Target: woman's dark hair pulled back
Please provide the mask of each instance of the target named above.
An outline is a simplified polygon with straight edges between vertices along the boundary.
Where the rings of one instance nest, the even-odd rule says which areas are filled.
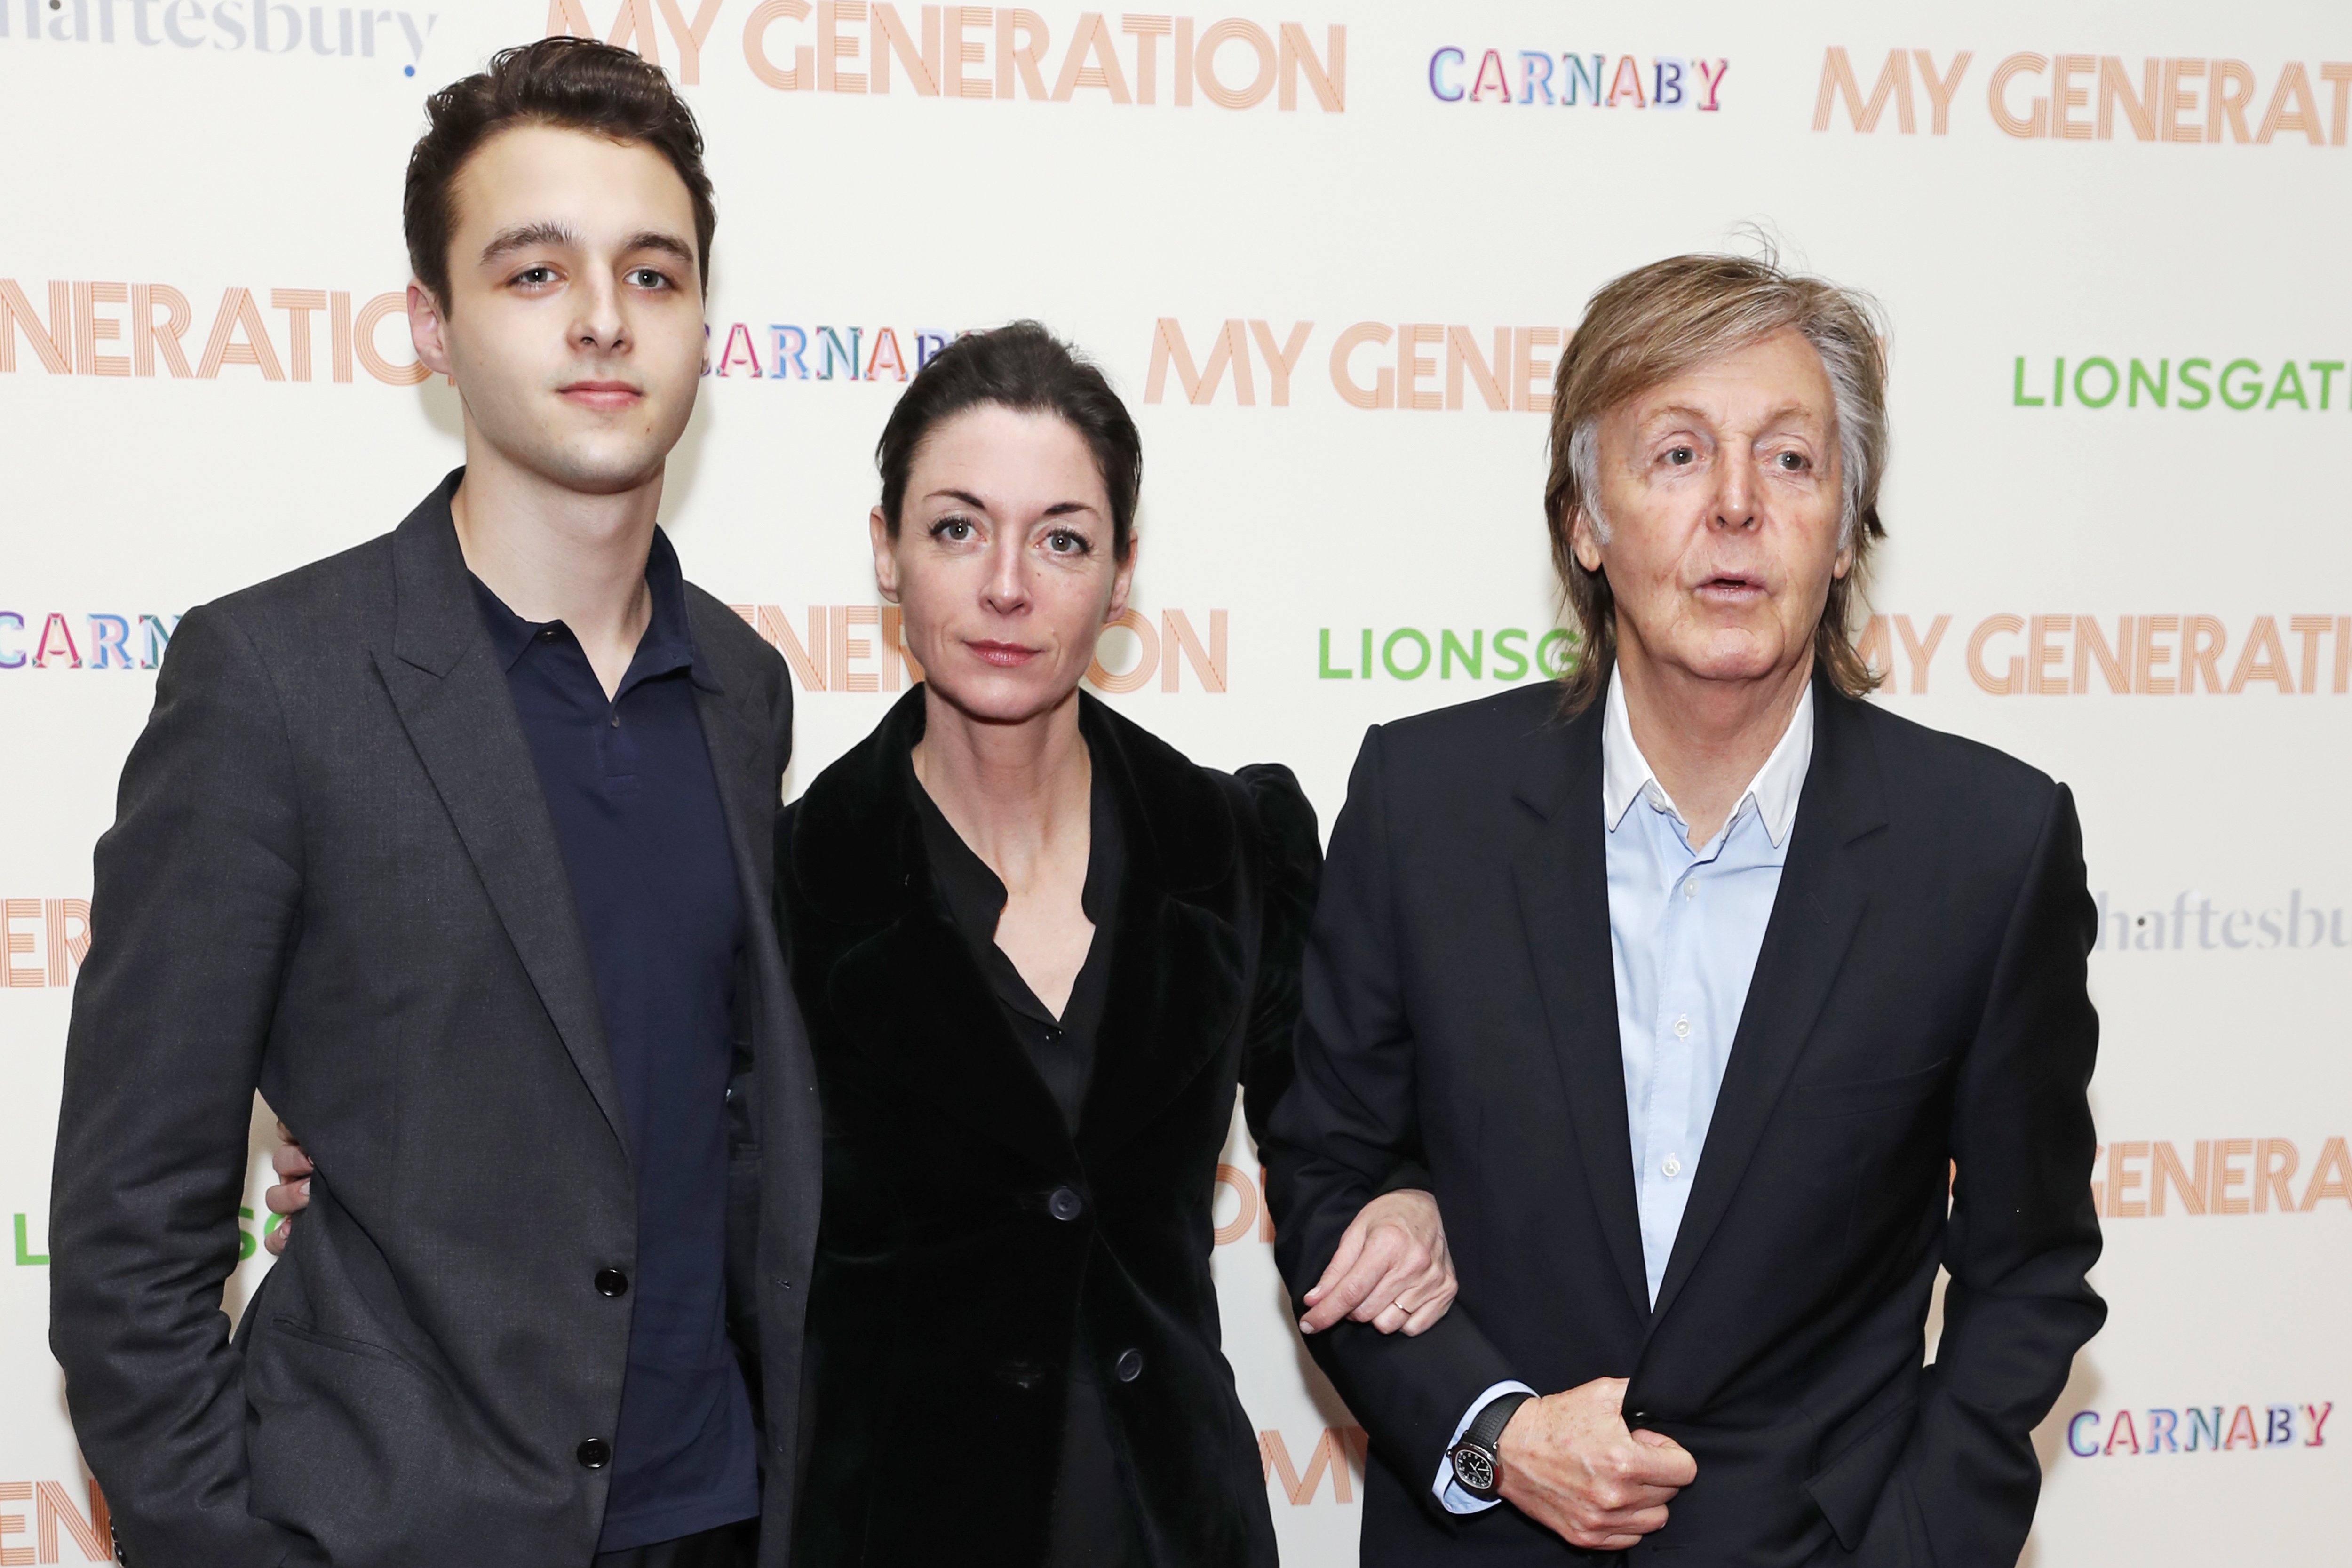
[[[882,484],[881,506],[889,532],[895,539],[913,462],[922,442],[941,422],[982,405],[1058,416],[1086,439],[1109,497],[1115,560],[1128,558],[1141,477],[1140,436],[1129,412],[1099,369],[1035,321],[1022,321],[952,341],[917,374],[887,421],[875,453]]]

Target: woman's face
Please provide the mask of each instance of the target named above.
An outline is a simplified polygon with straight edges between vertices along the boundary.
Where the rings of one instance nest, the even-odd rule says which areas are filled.
[[[869,520],[877,583],[883,597],[902,606],[905,644],[923,668],[930,691],[975,720],[1018,723],[1053,710],[1069,699],[1093,658],[1097,636],[1126,606],[1136,552],[1115,561],[1109,498],[1092,452],[1081,434],[1057,416],[982,404],[934,426],[915,453],[895,541],[878,507]]]

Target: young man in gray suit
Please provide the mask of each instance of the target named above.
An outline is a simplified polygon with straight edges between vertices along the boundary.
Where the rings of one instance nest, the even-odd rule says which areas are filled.
[[[96,858],[95,943],[75,998],[53,1187],[53,1339],[82,1450],[109,1496],[125,1562],[212,1568],[483,1563],[642,1568],[785,1562],[795,1459],[801,1309],[818,1209],[820,1140],[812,1072],[771,918],[771,830],[790,742],[791,694],[781,659],[719,601],[687,584],[656,521],[666,465],[698,390],[713,206],[695,121],[657,69],[604,45],[552,37],[437,94],[408,171],[409,321],[421,359],[458,383],[467,458],[390,535],[186,615]],[[300,1230],[231,1335],[222,1312],[256,1087],[300,1137],[316,1170]]]

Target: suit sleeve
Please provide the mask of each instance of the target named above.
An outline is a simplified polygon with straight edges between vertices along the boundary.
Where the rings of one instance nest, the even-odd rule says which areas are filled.
[[[1370,731],[1350,780],[1348,800],[1335,826],[1303,966],[1294,1083],[1273,1112],[1262,1148],[1277,1228],[1276,1257],[1297,1313],[1357,1212],[1374,1195],[1400,1185],[1431,1185],[1418,1122],[1415,1042],[1402,983],[1408,963],[1397,938],[1380,730]],[[1465,1297],[1427,1333],[1383,1336],[1369,1325],[1345,1321],[1307,1340],[1309,1349],[1379,1449],[1425,1507],[1442,1514],[1429,1480],[1465,1411],[1483,1390],[1513,1378],[1516,1370],[1477,1328],[1473,1303]]]
[[[2060,785],[2050,805],[1999,956],[1984,1016],[1958,1079],[1951,1139],[1957,1172],[1945,1260],[1949,1275],[1937,1360],[1927,1371],[1906,1466],[1937,1560],[1947,1563],[2013,1563],[2024,1548],[2042,1476],[2030,1435],[2063,1391],[2074,1353],[2101,1327],[2106,1310],[2085,1279],[2102,1247],[2089,1185],[2095,1140],[2087,1098],[2099,1024],[2087,993],[2087,958],[2096,930],[2072,794]]]
[[[246,1176],[248,1120],[284,967],[293,943],[302,881],[299,821],[291,755],[277,695],[248,641],[223,611],[199,607],[180,622],[158,679],[155,707],[124,768],[115,824],[96,847],[91,948],[79,979],[68,1038],[51,1195],[51,1337],[81,1450],[106,1493],[129,1562],[263,1568],[287,1561],[300,1539],[249,1515],[241,1351],[231,1344],[222,1288],[239,1258],[237,1211]]]
[[[1253,999],[1241,1074],[1244,1115],[1254,1140],[1264,1142],[1268,1113],[1288,1089],[1293,1075],[1294,1037],[1299,1008],[1300,965],[1321,875],[1322,855],[1314,810],[1289,770],[1277,763],[1244,767],[1235,775],[1250,801],[1264,873],[1258,981]]]

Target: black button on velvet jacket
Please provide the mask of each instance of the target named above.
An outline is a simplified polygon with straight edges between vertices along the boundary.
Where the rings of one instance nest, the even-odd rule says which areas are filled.
[[[805,1470],[793,1557],[804,1564],[1033,1566],[1046,1557],[1073,1345],[1094,1356],[1126,1514],[1152,1564],[1272,1568],[1276,1550],[1257,1444],[1223,1356],[1212,1268],[1211,1189],[1238,1086],[1254,1135],[1289,1081],[1300,960],[1320,864],[1313,812],[1286,768],[1203,769],[1088,696],[1080,718],[1096,769],[1112,782],[1126,850],[1109,980],[1092,1076],[1075,1132],[1012,1032],[968,944],[941,912],[903,770],[925,722],[920,686],[783,814],[776,896],[817,1064],[825,1127],[824,1217],[809,1308]]]

